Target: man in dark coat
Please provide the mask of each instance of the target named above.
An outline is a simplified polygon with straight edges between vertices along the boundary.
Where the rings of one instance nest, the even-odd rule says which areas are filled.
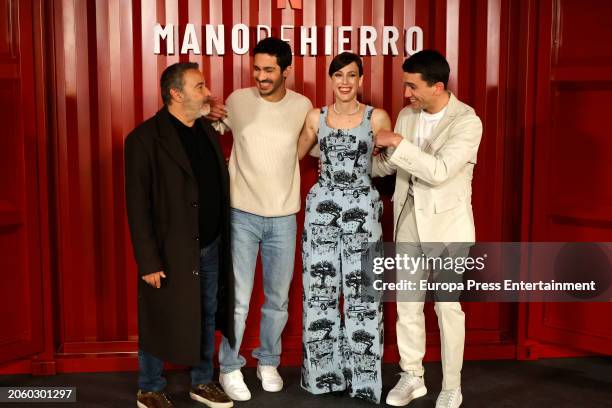
[[[229,178],[216,133],[207,121],[200,118],[209,106],[210,91],[206,88],[203,76],[195,63],[177,63],[168,67],[161,76],[161,90],[164,106],[157,114],[140,125],[125,140],[126,195],[128,218],[139,276],[138,301],[139,325],[139,389],[136,402],[140,408],[173,406],[164,391],[166,382],[162,375],[163,361],[192,366],[190,398],[212,407],[231,407],[233,403],[213,380],[214,328],[219,328],[226,337],[234,341],[234,282],[230,249]]]

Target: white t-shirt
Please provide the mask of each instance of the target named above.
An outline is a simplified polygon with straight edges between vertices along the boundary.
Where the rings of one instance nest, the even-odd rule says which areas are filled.
[[[234,91],[227,99],[226,104],[228,116],[224,121],[231,128],[233,136],[233,145],[228,168],[230,176],[230,198],[232,207],[250,213],[267,217],[285,216],[297,213],[300,209],[300,174],[297,156],[297,142],[307,113],[312,107],[310,100],[301,94],[288,90],[282,100],[275,102],[270,102],[262,98],[255,86]]]
[[[431,114],[424,111],[421,111],[419,115],[419,121],[417,130],[417,134],[415,139],[417,146],[423,149],[428,141],[431,139],[434,130],[437,125],[446,112],[447,107],[444,107],[442,110],[434,114]]]

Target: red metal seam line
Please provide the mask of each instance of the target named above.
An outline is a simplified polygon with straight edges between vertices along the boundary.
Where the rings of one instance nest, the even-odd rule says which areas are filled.
[[[1,231],[0,239],[4,245],[4,254],[9,254],[8,259],[4,259],[3,267],[13,278],[8,278],[8,287],[12,287],[15,295],[22,299],[20,314],[15,316],[3,329],[10,331],[3,336],[2,360],[10,358],[12,348],[15,354],[27,354],[33,351],[36,341],[35,335],[40,332],[41,324],[34,326],[41,313],[35,305],[40,302],[40,277],[33,274],[39,271],[38,258],[27,256],[36,243],[36,218],[31,215],[37,199],[28,193],[36,191],[36,166],[29,163],[35,151],[35,132],[33,118],[35,105],[32,99],[33,91],[32,53],[24,55],[23,48],[30,46],[32,39],[31,20],[19,18],[19,14],[31,15],[31,2],[24,2],[17,6],[16,2],[5,6],[5,14],[8,19],[7,38],[3,39],[5,45],[9,47],[9,52],[3,55],[1,66],[11,66],[15,76],[9,77],[8,72],[2,72],[2,100],[13,104],[4,109],[3,116],[5,120],[4,148],[0,156],[3,162],[3,168],[10,166],[10,170],[3,172],[1,183],[5,209],[9,209],[8,215],[14,215],[13,220],[21,222],[11,228]],[[38,296],[33,304],[26,300],[34,296]],[[24,279],[18,280],[21,275]]]
[[[317,30],[318,44],[317,56],[311,57],[315,60],[311,62],[315,65],[313,81],[314,93],[311,99],[312,103],[316,108],[325,105],[326,93],[327,87],[324,85],[326,77],[326,61],[327,59],[320,50],[323,43],[322,39],[324,38],[322,30]],[[315,12],[315,23],[317,27],[323,27],[331,18],[330,13],[331,5],[326,4],[325,0],[317,0]]]
[[[359,54],[359,27],[366,25],[371,26],[373,25],[372,11],[376,4],[385,2],[365,2],[362,0],[353,1],[350,7],[351,15],[349,25],[353,27],[350,38],[350,43],[352,52]],[[374,77],[370,74],[371,70],[372,62],[375,57],[362,57],[364,72],[364,76],[363,85],[359,97],[362,102],[372,104],[372,89],[375,87],[381,88],[383,84],[376,81]]]
[[[159,61],[163,64],[159,68],[160,72],[158,78],[166,67],[180,61],[182,57],[181,56],[182,39],[184,35],[185,27],[180,24],[179,17],[180,10],[179,5],[180,0],[165,0],[164,7],[165,15],[163,21],[159,21],[162,25],[169,24],[174,24],[175,30],[175,44],[176,42],[175,53],[172,55],[168,54]],[[177,41],[177,39],[181,39],[181,41]]]
[[[134,60],[132,35],[133,29],[132,23],[133,19],[132,9],[133,5],[131,1],[119,1],[120,56],[117,63],[120,68],[120,123],[118,131],[113,133],[113,162],[116,163],[113,183],[115,196],[119,198],[115,199],[115,244],[113,249],[117,255],[115,259],[114,267],[117,272],[117,313],[118,317],[117,330],[117,338],[127,339],[130,332],[130,319],[137,313],[133,307],[134,303],[129,300],[134,298],[136,291],[135,280],[136,275],[135,270],[127,268],[126,258],[129,253],[129,243],[126,239],[127,230],[124,185],[123,144],[125,135],[134,127],[134,115],[135,107],[134,88],[130,85],[134,84]]]
[[[449,88],[455,92],[459,98],[460,92],[458,85],[460,72],[459,59],[459,47],[461,22],[460,21],[460,0],[448,0],[446,8],[446,43],[444,48],[438,50],[445,53],[451,68],[451,73],[449,81]],[[436,43],[432,45],[436,48],[443,46]]]
[[[137,119],[144,120],[152,116],[157,110],[158,86],[152,86],[152,84],[157,84],[159,77],[157,74],[157,69],[152,68],[157,65],[157,56],[153,54],[153,38],[152,34],[153,27],[156,21],[163,23],[158,16],[156,0],[142,0],[140,4],[140,35],[141,44],[138,55],[141,57],[141,63],[139,67],[141,83],[140,89],[142,90],[140,97],[142,106],[142,118]]]
[[[203,33],[205,32],[201,29],[203,26],[201,11],[201,1],[186,1],[182,0],[179,4],[179,25],[186,26],[186,24],[193,24],[195,28],[197,42],[200,46],[201,53],[198,55],[192,52],[180,57],[180,62],[194,62],[198,64],[200,70],[203,74],[208,88],[209,84],[204,69],[204,58],[205,46]]]
[[[36,109],[33,53],[14,50],[15,59],[6,55],[4,62],[14,66],[19,73],[10,83],[3,83],[11,90],[3,89],[5,97],[12,92],[17,104],[4,111],[5,115],[11,115],[9,121],[16,126],[8,128],[10,136],[2,158],[17,164],[3,181],[4,196],[17,206],[19,214],[29,214],[28,218],[19,216],[23,221],[22,225],[1,236],[3,242],[10,241],[5,248],[10,251],[5,266],[9,271],[20,271],[13,275],[24,277],[21,281],[13,281],[17,284],[15,295],[22,295],[23,303],[21,319],[14,319],[13,324],[4,329],[15,329],[13,339],[20,337],[18,333],[25,333],[28,337],[21,339],[20,354],[36,352],[42,349],[41,292],[41,268],[38,214],[37,208],[38,196],[37,162],[33,165],[29,162],[36,158],[37,145],[36,130]],[[14,3],[7,9],[9,20],[9,47],[18,46],[21,51],[27,46],[30,50],[34,47],[33,20],[29,18],[15,19],[20,15],[33,16],[32,4],[30,0],[19,4]],[[33,302],[26,302],[29,297]],[[11,24],[14,18],[16,24]]]
[[[49,96],[47,92],[51,93],[53,88],[53,80],[49,85],[47,81],[54,69],[48,66],[53,66],[52,61],[46,57],[54,55],[45,50],[52,50],[53,41],[51,36],[47,36],[51,20],[47,16],[52,15],[44,2],[37,0],[34,4],[34,62],[36,83],[37,113],[37,151],[39,190],[38,212],[40,216],[39,221],[39,239],[38,243],[41,253],[41,275],[42,294],[40,298],[41,306],[42,334],[41,338],[42,348],[40,358],[47,361],[53,359],[53,337],[54,333],[53,320],[54,309],[52,299],[53,287],[51,279],[52,268],[49,242],[51,234],[49,215],[50,201],[50,187],[45,181],[50,179],[48,155],[52,146],[51,137],[52,133],[51,116],[51,104],[48,104]]]
[[[228,95],[224,94],[225,90],[223,76],[223,69],[218,68],[224,66],[224,56],[209,56],[210,84],[209,90],[210,88],[212,94],[224,100]],[[203,13],[203,21],[207,24],[216,25],[222,23],[222,9],[216,0],[202,0],[205,1],[206,7],[204,7],[206,13]],[[204,14],[206,14],[206,18],[204,18]]]
[[[370,83],[371,91],[367,103],[378,108],[384,108],[385,94],[385,88],[384,83],[385,79],[384,64],[384,59],[394,58],[390,56],[381,56],[382,50],[379,50],[379,55],[366,57],[370,62]],[[378,31],[382,33],[382,28],[385,24],[385,7],[392,7],[392,3],[388,1],[383,2],[373,2],[372,7],[369,11],[370,22]],[[379,90],[378,92],[372,92],[373,88]],[[398,52],[402,47],[398,47]]]
[[[71,218],[69,222],[73,223],[75,233],[72,237],[73,241],[73,248],[77,248],[77,255],[72,258],[73,262],[70,270],[72,278],[83,284],[85,291],[78,291],[79,295],[73,298],[75,309],[79,298],[82,303],[82,320],[86,336],[96,336],[98,321],[97,315],[98,307],[96,300],[90,294],[99,292],[95,282],[97,270],[95,255],[96,241],[95,231],[96,203],[94,199],[96,170],[92,161],[97,152],[97,147],[94,142],[96,136],[94,122],[95,117],[92,113],[97,105],[97,101],[91,97],[92,90],[95,94],[94,78],[91,78],[90,69],[95,70],[89,60],[91,49],[88,41],[86,46],[79,46],[76,51],[77,58],[76,63],[77,93],[75,97],[77,117],[71,119],[77,122],[78,133],[70,135],[75,140],[78,151],[78,160],[75,164],[80,168],[75,177],[78,183],[72,186],[79,192],[73,203],[81,216],[79,225],[78,219]],[[76,11],[76,35],[77,41],[87,38],[95,40],[95,22],[90,20],[89,7],[95,7],[79,1]]]
[[[522,115],[520,122],[524,127],[524,147],[522,160],[523,166],[522,182],[521,223],[520,241],[528,241],[532,240],[532,229],[533,211],[532,202],[534,185],[533,180],[534,145],[535,115],[536,111],[534,107],[536,99],[538,72],[536,68],[537,43],[536,39],[539,34],[537,24],[538,8],[532,0],[528,2],[526,16],[521,21],[521,28],[520,32],[525,38],[524,43],[527,49],[525,53],[521,55],[521,60],[527,68],[521,72],[519,78],[524,79],[521,83],[519,99],[525,101],[524,110],[520,111]]]
[[[495,161],[495,147],[497,143],[495,132],[488,131],[494,125],[497,119],[495,109],[489,109],[489,101],[487,85],[488,55],[488,7],[487,0],[475,0],[476,4],[472,9],[471,17],[474,21],[472,33],[473,41],[468,38],[460,38],[461,45],[469,43],[470,52],[464,55],[471,63],[468,76],[469,84],[470,98],[465,97],[469,104],[473,106],[482,121],[483,127],[483,137],[479,150],[479,161],[482,167],[478,166],[475,171],[475,179],[473,187],[477,191],[495,191],[496,187],[492,179],[492,172],[480,172],[481,168],[494,168],[498,165]],[[483,195],[479,195],[480,200],[474,203],[478,217],[476,223],[480,219],[485,219],[484,214],[488,214],[486,219],[496,219],[500,217],[494,213],[493,206],[485,202]],[[486,222],[479,232],[479,240],[497,240],[494,231],[494,223]],[[466,62],[462,60],[460,64],[467,66]],[[475,64],[471,61],[480,61]],[[482,206],[477,205],[482,202]]]
[[[136,124],[142,122],[143,110],[142,92],[143,78],[142,59],[143,61],[141,5],[140,0],[131,0],[131,3],[126,2],[122,2],[123,6],[131,11],[129,19],[130,23],[129,30],[127,23],[124,28],[129,31],[125,34],[130,37],[130,29],[132,33],[130,39],[131,45],[126,44],[125,50],[127,59],[130,54],[133,60],[132,71],[125,74],[126,87],[131,82],[131,99],[124,99],[124,103],[133,105],[132,118],[125,124],[124,139],[127,134]],[[130,334],[137,333],[138,328],[134,296],[136,292],[137,276],[135,262],[131,253],[131,239],[127,222],[127,217],[123,215],[123,238],[125,254],[124,259],[124,269],[127,281],[125,296],[125,302],[129,308],[127,312],[126,329],[129,338]],[[123,143],[121,150],[123,153]],[[135,277],[130,280],[129,277]],[[125,210],[123,214],[127,214]]]
[[[156,73],[146,65],[142,68],[151,72],[151,81],[147,84],[143,84],[147,87],[150,87],[155,96],[153,99],[154,104],[152,105],[153,109],[145,118],[152,116],[159,110],[162,105],[161,96],[161,91],[158,84],[162,73],[168,65],[170,60],[167,55],[154,56],[154,63],[150,67],[156,67]],[[156,23],[167,23],[169,20],[164,0],[156,0],[156,17],[152,21],[151,27]],[[151,28],[146,33],[147,37],[151,38]],[[150,50],[145,50],[142,51],[150,54]],[[155,0],[147,0],[147,4],[152,2]],[[175,46],[175,54],[181,49],[177,50]],[[156,87],[152,85],[156,83]]]
[[[64,252],[67,256],[63,260],[62,271],[72,271],[75,263],[81,263],[75,260],[83,252],[83,248],[72,238],[81,235],[78,226],[73,222],[75,216],[79,221],[82,217],[79,196],[79,149],[78,138],[79,130],[77,97],[81,89],[78,85],[78,72],[80,68],[78,61],[81,48],[76,48],[76,42],[79,37],[77,31],[77,10],[73,9],[74,4],[65,1],[63,10],[65,39],[64,48],[66,57],[65,61],[66,71],[65,79],[66,83],[66,95],[62,102],[65,106],[65,118],[67,125],[65,129],[64,141],[66,148],[66,177],[65,181],[66,195],[63,203],[66,216],[60,221],[68,227],[64,230],[65,240]],[[64,280],[68,282],[67,289],[72,287],[76,290],[66,290],[62,295],[66,307],[64,314],[71,317],[64,333],[65,337],[69,339],[83,319],[83,307],[74,308],[74,300],[67,295],[73,293],[79,293],[76,289],[81,282],[77,279],[72,279],[64,274]]]
[[[507,218],[503,217],[504,199],[504,184],[505,148],[504,144],[505,138],[504,128],[505,118],[505,96],[506,88],[502,86],[505,80],[505,72],[501,72],[502,60],[506,53],[505,43],[502,42],[503,28],[501,5],[502,0],[488,0],[487,9],[488,13],[487,18],[487,65],[486,94],[491,100],[486,103],[491,107],[491,112],[495,117],[489,129],[496,135],[495,152],[495,162],[496,170],[492,175],[492,182],[495,187],[493,211],[499,221],[497,224],[493,224],[496,228],[493,232],[493,239],[503,240],[503,221]]]
[[[393,98],[401,89],[399,85],[401,82],[401,75],[398,80],[393,77],[393,68],[394,64],[400,61],[405,47],[402,45],[398,47],[399,56],[384,57],[380,54],[376,57],[380,62],[381,69],[382,73],[381,82],[376,85],[381,86],[383,98],[381,107],[390,115],[392,115],[393,103]],[[404,45],[403,25],[395,26],[394,14],[399,12],[396,8],[396,4],[394,0],[390,0],[385,3],[385,7],[383,21],[383,25],[388,25],[397,27],[400,33],[400,43]]]
[[[172,5],[176,7],[176,18],[175,23],[178,24],[178,38],[183,39],[185,31],[186,24],[196,22],[191,20],[191,16],[189,12],[189,7],[188,0],[174,0]],[[177,62],[188,62],[193,54],[192,52],[185,54],[179,53]],[[200,29],[196,29],[196,34],[198,30]],[[167,64],[170,65],[170,62]],[[181,45],[182,47],[182,40]]]
[[[257,17],[256,12],[258,7],[257,2],[253,2],[252,0],[242,0],[241,22],[249,28],[248,36],[249,40],[249,51],[241,56],[240,61],[240,72],[241,78],[240,80],[241,88],[249,86],[252,82],[251,71],[251,51],[256,43],[256,37],[253,28],[257,23]]]
[[[304,20],[303,9],[301,10],[297,10],[293,12],[293,18],[292,25],[296,26],[293,30],[292,38],[292,42],[294,45],[294,52],[299,49],[299,41],[301,37],[301,28],[304,24]],[[305,58],[300,55],[297,51],[295,56],[296,62],[295,73],[294,73],[296,84],[295,90],[300,93],[304,94],[304,68]]]
[[[125,286],[125,273],[119,268],[121,255],[125,253],[126,249],[117,245],[121,238],[121,221],[123,217],[125,200],[122,187],[123,175],[123,125],[124,115],[128,113],[122,111],[122,101],[129,88],[122,87],[122,70],[123,66],[122,55],[122,28],[120,0],[114,0],[110,3],[109,24],[109,29],[112,33],[109,37],[110,42],[111,70],[111,116],[112,120],[111,125],[109,160],[104,161],[110,165],[108,169],[108,192],[110,200],[108,212],[114,222],[109,222],[110,235],[108,244],[108,248],[112,255],[109,265],[114,271],[108,284],[110,288],[109,292],[111,300],[111,304],[107,311],[108,315],[113,316],[113,322],[108,325],[112,338],[120,338],[120,327],[124,326],[126,317],[125,306],[121,301],[125,298],[119,295]]]
[[[255,46],[256,37],[250,35],[254,31],[250,28],[255,26],[257,22],[256,16],[254,16],[253,9],[257,9],[257,4],[251,0],[242,0],[242,6],[240,22],[246,25],[249,29],[248,40],[249,38],[249,52],[248,52],[240,57],[240,71],[239,69],[241,89],[251,83],[250,68],[251,63],[250,60],[250,50]]]
[[[223,81],[223,91],[229,90],[233,90],[236,84],[233,79],[233,72],[235,68],[233,59],[234,59],[233,53],[226,52],[223,57],[223,69],[221,77]],[[218,23],[224,24],[225,27],[232,27],[234,23],[233,17],[232,2],[224,1],[221,6],[219,6],[218,12],[221,17],[221,21]],[[231,50],[231,35],[225,37],[225,46],[226,50]]]
[[[143,48],[143,41],[142,36],[143,32],[141,11],[142,9],[141,0],[128,0],[132,3],[122,2],[123,6],[131,10],[131,25],[132,31],[131,46],[133,61],[133,76],[132,80],[134,113],[134,122],[130,130],[134,128],[136,123],[141,123],[143,120]]]
[[[242,56],[230,53],[231,47],[225,51],[231,55],[230,59],[232,67],[231,71],[225,71],[225,75],[231,76],[232,81],[232,89],[242,88],[243,86],[241,73],[243,68],[242,60]],[[248,1],[246,0],[239,0],[232,2],[231,6],[226,7],[224,2],[224,6],[228,11],[231,10],[231,23],[227,25],[231,27],[242,22],[243,15],[242,14],[242,1]]]
[[[294,68],[293,74],[288,77],[287,85],[289,89],[300,92],[300,88],[303,88],[299,82],[296,74],[296,70],[297,66],[301,61],[299,61],[299,55],[295,55],[293,58]],[[295,13],[302,13],[301,9],[295,11],[289,8],[284,9],[280,9],[281,17],[281,25],[296,26],[294,18]],[[285,30],[284,37],[289,39],[292,46],[292,50],[295,52],[297,48],[295,41],[295,29],[291,30]],[[280,32],[280,26],[279,28],[279,35],[284,34]]]
[[[310,99],[314,106],[316,100],[316,57],[310,55],[310,49],[308,49],[308,53],[302,58],[303,74],[303,94]],[[307,27],[316,26],[317,2],[313,1],[303,3],[302,24]],[[317,34],[317,49],[319,40]]]
[[[94,236],[94,251],[87,255],[94,259],[94,265],[88,277],[94,287],[96,301],[96,327],[93,335],[88,335],[95,339],[102,335],[108,330],[106,323],[112,319],[105,319],[103,299],[107,299],[108,283],[113,273],[106,257],[113,250],[108,248],[108,239],[112,232],[107,229],[112,216],[109,212],[107,193],[109,184],[112,186],[112,177],[109,181],[108,169],[103,160],[112,149],[109,145],[112,119],[111,110],[111,98],[110,94],[112,83],[110,71],[110,52],[109,13],[110,3],[97,1],[94,8],[91,4],[87,16],[88,30],[89,71],[90,92],[87,96],[91,101],[91,129],[89,135],[92,143],[91,156],[90,160],[92,164],[92,192],[93,210],[92,219],[93,229],[90,234]],[[102,275],[101,271],[108,271]]]
[[[448,12],[449,6],[447,0],[431,0],[430,8],[429,27],[429,31],[430,43],[429,48],[434,48],[445,55],[449,48],[448,41],[449,20],[450,16]],[[467,4],[468,0],[457,0],[456,8],[458,13],[461,4]],[[461,26],[459,22],[459,18],[457,13],[457,30],[456,35],[458,36]],[[451,65],[451,73],[453,69]]]
[[[107,149],[111,118],[110,111],[110,98],[109,45],[110,41],[108,37],[108,3],[97,4],[95,8],[90,4],[87,16],[89,79],[89,92],[88,97],[91,102],[90,111],[90,127],[92,178],[91,183],[92,187],[91,196],[93,204],[92,219],[93,229],[91,234],[94,240],[93,248],[98,249],[88,255],[93,259],[92,275],[87,277],[95,289],[95,330],[93,334],[87,334],[95,339],[106,331],[106,327],[103,314],[104,306],[99,299],[105,299],[107,289],[100,272],[108,268],[104,255],[108,252],[106,239],[108,235],[107,228],[102,222],[102,217],[106,217],[107,207],[106,198],[102,198],[107,176],[101,158]]]
[[[288,87],[296,92],[303,93],[303,59],[299,54],[299,45],[296,41],[299,37],[296,33],[296,27],[299,31],[299,27],[302,23],[303,10],[294,10],[288,8],[281,10],[282,18],[282,24],[294,26],[294,29],[286,31],[285,38],[289,38],[294,53],[293,60],[294,70],[288,83]],[[301,319],[288,319],[287,324],[283,338],[283,341],[290,336],[294,338],[297,336],[301,337],[302,330]],[[291,301],[289,304],[289,314],[295,316],[301,316],[301,301]],[[301,299],[301,290],[302,285],[291,285],[290,290],[290,299]],[[296,245],[295,252],[294,275],[300,275],[301,269],[301,264],[298,265],[297,261],[301,252],[299,245]],[[298,233],[297,237],[300,237],[302,225],[298,225]],[[305,211],[302,205],[301,212]],[[300,293],[295,293],[297,289]]]
[[[71,89],[66,78],[71,67],[67,64],[67,52],[65,38],[69,33],[64,31],[64,11],[63,2],[54,2],[54,9],[56,48],[56,59],[54,63],[56,70],[56,94],[55,98],[56,114],[56,138],[55,142],[57,158],[54,181],[56,179],[55,192],[55,204],[58,214],[55,224],[58,251],[57,258],[57,271],[64,270],[66,248],[70,246],[67,241],[68,226],[61,222],[68,217],[68,209],[65,203],[67,199],[68,189],[68,173],[67,169],[68,163],[66,136],[68,126],[73,125],[65,119],[68,108],[65,103],[66,95]],[[65,279],[61,274],[58,280],[58,313],[63,316],[66,309],[66,303],[62,294],[71,287],[71,283]],[[64,319],[60,319],[59,324],[58,337],[62,338],[69,329],[68,324]]]
[[[187,23],[195,24],[198,41],[200,45],[201,54],[199,55],[189,54],[187,60],[189,61],[198,63],[200,70],[203,74],[208,88],[210,86],[209,82],[210,80],[207,68],[204,65],[204,34],[203,36],[204,31],[199,28],[204,26],[202,15],[202,2],[200,0],[196,1],[189,1],[187,7]]]
[[[404,52],[400,52],[399,56],[391,58],[390,62],[391,66],[389,71],[385,71],[384,81],[389,83],[390,88],[391,101],[388,112],[391,118],[393,128],[398,114],[405,104],[404,98],[403,77],[403,71],[401,67],[404,59]],[[416,23],[417,12],[416,14],[416,0],[409,0],[405,1],[397,0],[393,0],[393,18],[390,23],[394,26],[402,28],[414,26]]]
[[[51,9],[52,33],[54,40],[54,59],[50,65],[54,67],[54,77],[53,82],[55,86],[52,107],[54,108],[52,120],[53,126],[53,151],[52,174],[51,178],[54,182],[51,189],[53,204],[52,208],[56,210],[56,217],[52,222],[52,236],[57,242],[56,248],[58,249],[55,259],[54,272],[61,270],[63,254],[61,250],[64,245],[63,230],[60,221],[65,211],[61,205],[64,189],[63,179],[67,176],[61,169],[65,162],[65,154],[62,149],[65,145],[62,141],[65,135],[66,122],[65,117],[65,105],[60,101],[64,100],[66,84],[64,80],[65,74],[63,30],[59,29],[62,25],[62,6],[60,2],[54,2]],[[62,315],[64,308],[63,300],[61,295],[66,285],[59,273],[56,281],[57,297],[57,314]],[[56,322],[57,326],[56,336],[61,337],[66,330],[64,319],[60,319]]]

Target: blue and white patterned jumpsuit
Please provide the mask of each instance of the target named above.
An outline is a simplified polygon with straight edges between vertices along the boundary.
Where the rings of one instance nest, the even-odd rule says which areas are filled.
[[[362,280],[361,256],[364,249],[382,240],[381,216],[382,203],[378,192],[372,184],[371,173],[373,134],[371,123],[373,108],[367,105],[360,126],[349,129],[335,129],[327,126],[327,107],[321,109],[318,139],[321,152],[321,175],[310,191],[306,200],[305,225],[302,240],[303,272],[303,348],[302,387],[314,394],[345,390],[352,396],[379,403],[381,394],[381,367],[383,335],[382,306],[379,299],[362,293],[362,285],[372,284]],[[341,294],[343,298],[343,319],[340,312]]]

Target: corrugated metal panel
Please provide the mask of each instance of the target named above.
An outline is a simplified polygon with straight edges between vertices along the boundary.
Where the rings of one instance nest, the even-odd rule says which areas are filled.
[[[424,29],[424,47],[438,49],[447,55],[453,71],[449,87],[463,100],[474,107],[483,120],[485,131],[476,174],[474,204],[479,240],[502,240],[503,146],[505,111],[509,3],[505,0],[303,0],[302,10],[278,9],[275,0],[209,1],[165,0],[58,0],[54,2],[55,80],[55,133],[52,162],[54,168],[52,193],[58,243],[60,336],[61,344],[131,340],[137,335],[136,304],[136,278],[126,224],[123,185],[123,140],[129,131],[160,108],[159,77],[166,66],[180,59],[199,62],[213,94],[224,98],[235,89],[251,85],[251,56],[228,53],[222,56],[158,55],[153,54],[153,28],[156,23],[185,25],[224,24],[227,28],[239,23],[254,27],[259,24],[269,25],[278,34],[281,25],[308,26],[353,26],[352,44],[356,44],[358,26],[371,25],[381,31],[384,25],[397,27],[401,31],[416,24]],[[365,56],[365,76],[362,101],[386,109],[394,120],[404,103],[401,66],[404,56]],[[331,90],[326,71],[332,57],[321,53],[317,56],[295,56],[294,71],[287,86],[310,97],[316,107],[331,102]],[[287,350],[300,354],[301,308],[300,261],[298,256],[290,303],[292,317],[285,333]],[[470,306],[472,332],[502,330],[502,309]],[[316,177],[315,164],[306,162],[303,166],[303,190],[309,189]],[[252,310],[246,347],[254,345],[259,312]],[[390,239],[391,208],[386,195],[385,234]],[[394,332],[394,308],[388,304],[387,328]],[[386,342],[392,348],[395,336],[387,336]],[[389,181],[382,183],[381,188],[388,193]],[[232,141],[226,140],[224,149],[229,150]],[[296,34],[289,34],[295,47]]]

